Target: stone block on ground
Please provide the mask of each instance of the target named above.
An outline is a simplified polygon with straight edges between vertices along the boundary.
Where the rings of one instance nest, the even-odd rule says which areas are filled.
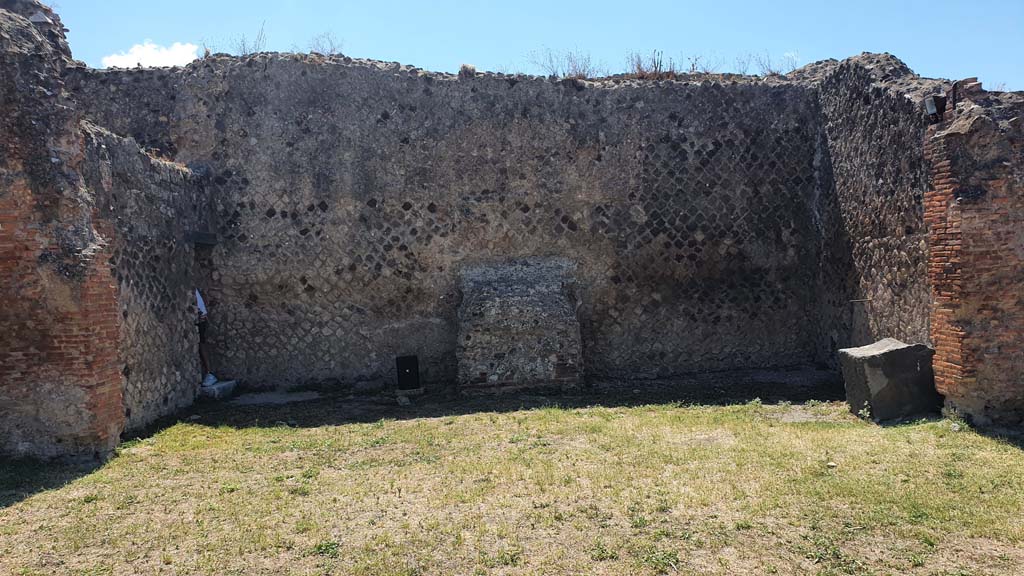
[[[200,386],[200,396],[213,399],[221,399],[229,397],[234,391],[236,387],[237,381],[233,380],[226,381],[220,381],[210,386]]]
[[[893,338],[886,338],[869,345],[839,350],[840,363],[845,383],[847,401],[853,414],[866,415],[876,422],[887,421],[939,412],[942,404],[942,398],[935,389],[932,360],[935,351],[923,344],[907,344]]]

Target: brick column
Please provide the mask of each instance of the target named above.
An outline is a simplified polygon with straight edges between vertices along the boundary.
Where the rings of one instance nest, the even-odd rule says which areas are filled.
[[[947,156],[946,142],[939,136],[937,127],[933,126],[926,132],[925,155],[931,166],[931,187],[924,195],[924,220],[928,230],[929,255],[928,275],[932,296],[930,335],[936,352],[933,363],[936,385],[939,392],[948,397],[962,395],[962,387],[969,387],[974,377],[973,363],[964,361],[964,338],[967,333],[957,317],[964,296],[962,250],[961,211],[955,197],[959,182],[953,172],[951,160]]]
[[[115,283],[111,273],[108,254],[101,247],[74,263],[53,260],[60,252],[53,225],[42,222],[27,180],[13,182],[0,197],[0,299],[4,303],[0,310],[0,420],[0,452],[45,457],[72,455],[105,456],[113,449],[124,426],[123,379],[119,366],[120,324]]]
[[[0,453],[43,457],[107,455],[113,448],[124,426],[123,381],[118,359],[121,342],[116,289],[102,237],[94,230],[93,197],[82,181],[83,142],[78,111],[65,92],[61,76],[70,56],[58,17],[36,2],[16,0],[4,2],[0,14],[0,108],[0,387]]]
[[[1024,101],[998,100],[999,96],[982,92],[979,85],[972,84],[974,101],[948,112],[944,121],[928,130],[925,148],[931,167],[931,186],[924,198],[930,248],[928,275],[932,294],[931,335],[936,351],[934,366],[937,388],[946,398],[947,405],[980,424],[992,423],[1016,425],[1024,421],[1024,141],[1021,119],[1024,115]]]

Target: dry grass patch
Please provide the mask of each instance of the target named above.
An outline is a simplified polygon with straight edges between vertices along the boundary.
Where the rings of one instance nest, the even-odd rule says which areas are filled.
[[[551,408],[307,427],[232,427],[180,422],[151,437],[125,445],[113,461],[58,488],[37,492],[0,510],[0,573],[21,574],[868,574],[974,575],[1024,573],[1024,458],[1019,448],[942,420],[882,428],[851,418],[839,404],[761,406],[756,403],[723,407],[655,406],[569,409]],[[28,464],[9,464],[0,477],[8,502],[28,476],[47,473]]]

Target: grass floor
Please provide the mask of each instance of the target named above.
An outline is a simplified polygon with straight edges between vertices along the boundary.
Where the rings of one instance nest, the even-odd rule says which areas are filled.
[[[723,574],[908,574],[965,576],[1024,574],[1024,452],[1015,444],[977,434],[963,424],[942,419],[883,428],[857,420],[838,403],[764,405],[755,402],[730,406],[661,405],[569,408],[547,407],[502,411],[406,408],[395,418],[361,422],[336,413],[330,402],[310,402],[278,408],[198,409],[194,417],[122,446],[116,458],[92,471],[0,461],[0,574]]]

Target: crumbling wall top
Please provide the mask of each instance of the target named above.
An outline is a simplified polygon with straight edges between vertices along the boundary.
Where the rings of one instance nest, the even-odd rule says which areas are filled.
[[[61,60],[66,64],[72,60],[70,49],[66,39],[67,30],[62,24],[59,16],[49,7],[36,0],[0,0],[0,10],[4,10],[27,19],[59,55]]]

